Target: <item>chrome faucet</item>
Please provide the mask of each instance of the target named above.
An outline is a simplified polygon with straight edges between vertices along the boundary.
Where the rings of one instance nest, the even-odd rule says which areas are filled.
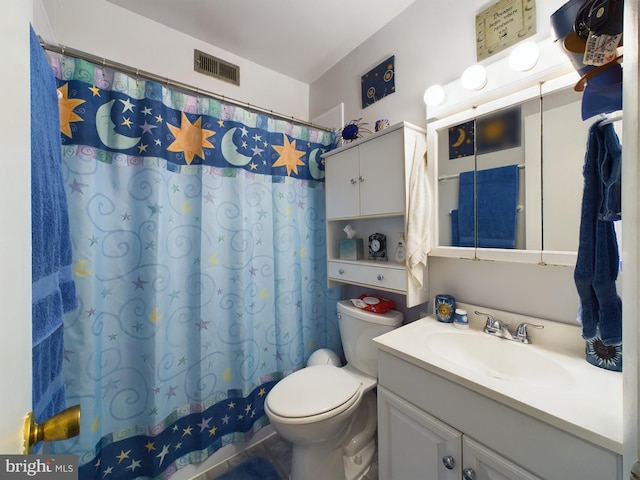
[[[514,340],[515,340],[521,343],[528,344],[532,343],[528,334],[527,327],[530,327],[538,329],[542,329],[545,327],[542,325],[533,324],[525,322],[523,322],[518,325],[516,332]]]
[[[485,315],[487,318],[484,329],[484,332],[493,336],[526,344],[530,344],[531,342],[528,334],[527,327],[530,327],[540,329],[545,328],[541,325],[533,324],[526,322],[519,324],[516,330],[515,337],[510,331],[507,324],[500,319],[496,319],[493,315],[477,311],[474,312],[478,315]]]

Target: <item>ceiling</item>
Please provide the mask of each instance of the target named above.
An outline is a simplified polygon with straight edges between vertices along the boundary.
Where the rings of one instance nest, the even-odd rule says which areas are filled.
[[[323,0],[319,2],[306,0],[106,0],[112,3],[248,60],[308,84],[313,82],[359,45],[416,0]]]

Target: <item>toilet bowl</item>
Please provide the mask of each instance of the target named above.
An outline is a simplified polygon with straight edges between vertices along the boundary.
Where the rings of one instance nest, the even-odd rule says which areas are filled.
[[[347,301],[338,302],[338,315],[341,336],[347,360],[346,366],[340,366],[335,354],[324,349],[314,353],[308,362],[308,366],[284,378],[268,394],[264,404],[265,412],[274,428],[282,437],[292,443],[291,480],[360,480],[368,471],[375,453],[375,434],[377,426],[376,398],[374,389],[377,383],[377,349],[372,339],[402,324],[402,313],[395,311],[377,314],[360,310]]]

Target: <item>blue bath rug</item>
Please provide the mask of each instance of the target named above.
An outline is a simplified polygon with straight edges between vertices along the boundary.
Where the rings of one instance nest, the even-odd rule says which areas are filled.
[[[281,480],[280,476],[273,465],[267,459],[257,456],[248,459],[215,479],[216,480]]]

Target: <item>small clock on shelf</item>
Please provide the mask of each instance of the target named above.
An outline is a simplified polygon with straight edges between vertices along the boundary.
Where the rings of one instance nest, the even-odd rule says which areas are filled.
[[[375,233],[369,236],[369,260],[388,261],[387,252],[386,236],[380,233]]]

